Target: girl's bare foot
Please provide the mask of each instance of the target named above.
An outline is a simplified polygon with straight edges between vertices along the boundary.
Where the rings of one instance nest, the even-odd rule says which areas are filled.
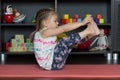
[[[90,38],[94,37],[95,36],[100,34],[100,31],[97,25],[94,21],[92,21],[88,24],[87,28],[92,32],[87,36]]]
[[[99,31],[98,27],[94,21],[92,21],[89,23],[88,24],[87,28],[83,31],[78,34],[81,36],[81,39],[85,38],[87,35],[90,39],[91,38],[95,36],[100,34],[100,29]]]
[[[92,22],[91,22],[93,26],[94,32],[95,35],[99,35],[100,33],[100,31],[97,25],[93,20]]]

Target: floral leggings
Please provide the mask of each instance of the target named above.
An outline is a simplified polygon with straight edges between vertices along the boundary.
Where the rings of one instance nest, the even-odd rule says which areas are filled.
[[[79,42],[80,43],[86,41],[87,38],[81,40],[81,38],[78,33],[74,33],[76,34],[73,34],[69,36],[62,38],[57,44],[54,51],[54,54],[52,66],[52,70],[58,70],[62,69],[70,52],[71,52],[73,45]]]

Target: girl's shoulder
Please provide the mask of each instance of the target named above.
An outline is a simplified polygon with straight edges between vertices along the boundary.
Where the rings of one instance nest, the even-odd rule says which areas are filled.
[[[36,37],[40,36],[40,32],[38,31],[36,31],[34,35],[34,37]]]
[[[41,32],[39,31],[38,30],[35,34],[34,38],[38,38],[42,40],[49,41],[58,39],[57,38],[57,36],[53,36],[45,38],[44,39],[41,35]]]

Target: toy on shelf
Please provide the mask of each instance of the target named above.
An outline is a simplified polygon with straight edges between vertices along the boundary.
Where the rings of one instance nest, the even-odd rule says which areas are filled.
[[[97,41],[97,46],[89,50],[92,51],[103,50],[108,48],[109,46],[108,39],[104,32],[104,29],[100,29],[100,35],[97,37],[96,38],[91,44],[90,47],[92,47]]]
[[[61,18],[61,22],[62,24],[66,24],[70,22],[69,18],[69,14],[64,14],[62,20]]]
[[[98,24],[99,24],[99,19],[98,18],[94,18],[95,23]]]
[[[93,15],[91,14],[89,14],[89,13],[84,16],[88,17]]]
[[[8,51],[11,45],[10,42],[5,42],[4,48],[6,52]]]
[[[102,18],[100,18],[99,22],[100,24],[104,24],[104,19]]]
[[[88,39],[88,40],[82,43],[78,43],[77,46],[78,49],[81,50],[85,50],[89,49],[90,43],[91,45],[91,40]]]
[[[36,15],[35,15],[32,21],[32,23],[36,23]]]
[[[61,20],[61,23],[64,24],[75,22],[81,22],[82,20],[81,16],[78,14],[74,14],[74,17],[72,18],[71,19],[70,14],[66,14],[68,13],[64,14],[63,15],[63,16]],[[94,18],[94,21],[98,24],[104,24],[105,22],[104,18],[103,18],[102,14],[99,13],[95,15],[97,16]],[[84,15],[86,16],[84,17],[88,17],[93,15],[89,13],[88,13]]]
[[[30,39],[26,39],[26,43],[24,37],[24,35],[23,34],[17,34],[16,33],[15,38],[11,39],[10,45],[12,46],[10,46],[8,51],[11,52],[23,52],[30,51],[34,51],[33,44],[34,43],[31,43]]]
[[[13,21],[13,16],[14,18],[12,5],[7,5],[5,14],[4,15],[4,19],[6,23],[12,23]]]
[[[26,17],[26,15],[24,14],[19,13],[17,9],[14,9],[15,17],[14,15],[13,22],[18,23],[24,21],[24,20]]]
[[[97,18],[99,19],[102,18],[102,14],[97,14],[96,17]]]
[[[71,19],[69,14],[63,14],[63,18],[61,19],[61,23],[64,24],[76,22],[81,22],[82,21],[82,17],[81,19],[79,14],[74,14],[74,17],[72,18]]]
[[[79,14],[75,14],[73,20],[73,22],[81,22],[82,21],[82,17],[81,19]]]
[[[63,17],[65,19],[69,19],[69,14],[64,14]]]
[[[67,36],[67,34],[66,33],[62,33],[57,35],[57,40],[63,39],[62,38]]]
[[[73,19],[71,18],[69,18],[69,22],[72,23],[73,21]]]
[[[98,24],[104,24],[105,22],[103,17],[102,14],[99,13],[99,15],[98,13],[94,19],[94,21]]]
[[[76,17],[76,19],[80,17],[80,15],[79,14],[75,14],[74,17],[75,19]]]

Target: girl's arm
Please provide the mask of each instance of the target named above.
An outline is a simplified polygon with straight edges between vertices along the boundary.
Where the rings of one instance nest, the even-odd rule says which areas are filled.
[[[82,22],[76,22],[72,23],[69,23],[64,25],[58,26],[62,28],[63,28],[64,32],[67,32],[78,28],[84,25],[86,25]]]
[[[47,29],[41,32],[43,33],[41,34],[43,38],[45,38],[51,36],[57,35],[61,33],[67,32],[78,28],[90,22],[92,18],[90,17],[86,17],[82,22],[78,22],[70,23],[63,25],[60,26],[54,29]]]

